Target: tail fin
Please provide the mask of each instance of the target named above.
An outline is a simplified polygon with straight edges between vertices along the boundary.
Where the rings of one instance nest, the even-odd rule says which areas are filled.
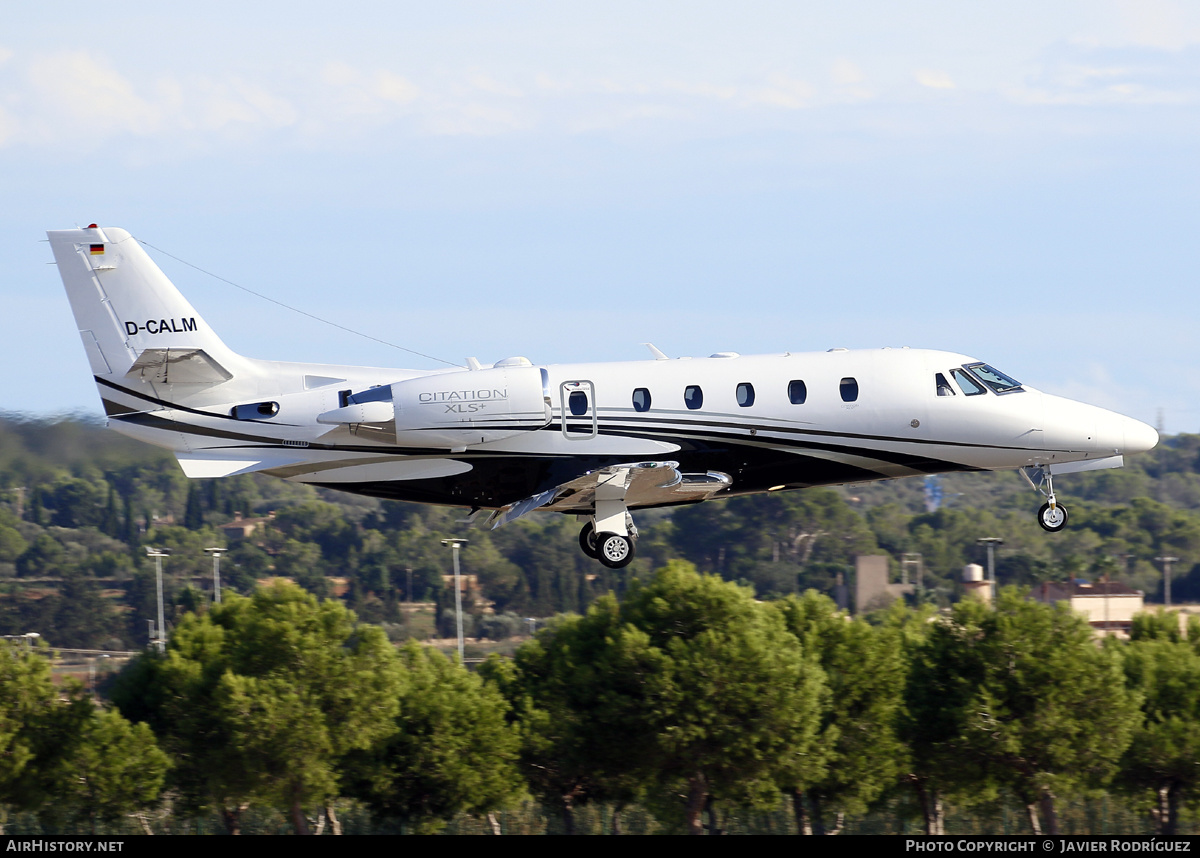
[[[92,370],[98,381],[127,385],[130,381],[209,386],[229,381],[241,359],[229,350],[127,231],[114,228],[91,227],[47,233]]]

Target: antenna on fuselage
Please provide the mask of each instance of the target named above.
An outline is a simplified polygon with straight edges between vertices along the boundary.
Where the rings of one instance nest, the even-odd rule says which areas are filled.
[[[405,347],[311,313],[277,299],[251,289],[200,267],[151,244],[143,239],[133,237],[137,242],[195,270],[247,293],[314,320],[371,341],[437,362],[452,366],[459,366],[450,361]],[[88,228],[95,228],[94,224]]]

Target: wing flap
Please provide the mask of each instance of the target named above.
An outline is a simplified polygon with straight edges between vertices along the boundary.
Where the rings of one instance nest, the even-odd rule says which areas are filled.
[[[641,462],[608,466],[589,472],[558,486],[496,510],[489,521],[493,529],[520,518],[539,508],[562,512],[595,513],[598,492],[611,493],[612,487],[623,482],[623,503],[630,508],[658,506],[704,500],[732,486],[732,477],[717,471],[688,474],[679,472],[679,462]]]

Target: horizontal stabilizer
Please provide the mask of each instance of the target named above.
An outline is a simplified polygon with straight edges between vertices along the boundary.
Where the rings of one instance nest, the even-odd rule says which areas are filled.
[[[301,457],[287,454],[279,455],[265,449],[262,455],[251,458],[234,458],[227,455],[210,455],[190,453],[177,453],[176,457],[187,478],[198,479],[224,477],[281,467],[301,461]]]
[[[128,372],[125,377],[163,384],[220,384],[232,378],[232,374],[228,371],[202,349],[188,348],[154,348],[143,350]]]

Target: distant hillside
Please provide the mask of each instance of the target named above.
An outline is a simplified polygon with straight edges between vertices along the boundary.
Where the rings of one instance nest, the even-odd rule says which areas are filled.
[[[0,415],[0,632],[13,633],[37,628],[58,645],[138,644],[146,639],[146,618],[153,617],[154,581],[145,546],[170,547],[168,596],[177,608],[203,600],[212,568],[205,547],[229,547],[221,569],[226,585],[246,592],[265,576],[285,575],[323,597],[335,595],[373,622],[386,622],[396,637],[408,635],[405,599],[429,599],[440,613],[451,559],[439,540],[452,535],[471,539],[463,554],[463,568],[473,576],[472,624],[500,635],[526,617],[581,610],[602,592],[618,591],[675,557],[753,586],[763,598],[812,588],[831,593],[836,577],[850,578],[855,553],[921,554],[928,600],[953,601],[962,564],[985,560],[976,539],[987,535],[1005,540],[997,556],[998,578],[1006,584],[1110,574],[1156,596],[1161,576],[1153,558],[1166,553],[1177,557],[1175,599],[1200,598],[1200,435],[1166,437],[1159,449],[1129,461],[1124,469],[1060,477],[1056,488],[1072,515],[1067,532],[1049,536],[1033,520],[1040,499],[1015,472],[941,476],[942,509],[927,513],[921,478],[749,497],[639,514],[639,557],[631,567],[616,573],[584,558],[577,548],[578,523],[571,517],[544,513],[495,531],[465,529],[462,510],[383,502],[256,475],[189,482],[170,454],[104,429],[99,421],[79,418],[41,419]],[[244,539],[224,528],[237,517],[261,520]]]

